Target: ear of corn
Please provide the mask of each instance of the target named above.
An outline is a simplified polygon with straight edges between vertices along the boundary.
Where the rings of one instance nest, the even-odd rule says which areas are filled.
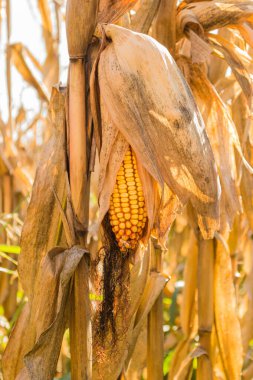
[[[118,172],[112,196],[111,196],[109,212],[109,219],[119,247],[122,253],[129,249],[136,249],[138,242],[142,236],[145,225],[146,224],[147,216],[142,186],[137,170],[136,159],[130,146]]]

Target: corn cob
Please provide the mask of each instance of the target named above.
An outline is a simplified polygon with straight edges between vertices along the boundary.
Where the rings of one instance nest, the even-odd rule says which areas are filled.
[[[136,249],[138,242],[142,236],[144,228],[146,223],[147,217],[143,192],[142,185],[138,174],[135,156],[130,146],[125,156],[117,175],[116,181],[110,202],[109,215],[109,219],[119,247],[121,252],[125,252],[129,249]]]

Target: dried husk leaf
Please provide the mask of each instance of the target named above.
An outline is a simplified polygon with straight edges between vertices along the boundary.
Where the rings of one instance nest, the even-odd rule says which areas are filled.
[[[240,378],[243,361],[242,357],[243,353],[240,326],[236,310],[236,298],[232,275],[231,261],[229,253],[225,248],[221,241],[217,241],[214,274],[214,299],[215,323],[222,362],[225,373],[228,379],[235,380],[239,380]]]
[[[23,228],[21,238],[21,251],[18,269],[20,278],[23,288],[29,299],[33,294],[33,286],[42,257],[52,248],[56,245],[59,238],[59,232],[60,214],[53,190],[54,189],[63,205],[66,198],[66,179],[65,175],[66,171],[66,151],[65,128],[65,97],[57,88],[53,88],[50,105],[52,129],[52,136],[42,152],[40,162],[37,170],[33,187],[31,200],[28,208],[25,222]]]
[[[150,37],[132,32],[123,28],[113,25],[106,25],[105,30],[106,35],[112,41],[101,54],[99,65],[99,83],[102,100],[112,121],[135,151],[137,158],[153,178],[163,187],[166,183],[184,205],[189,199],[197,210],[200,229],[205,237],[211,237],[218,226],[218,218],[219,182],[210,145],[204,129],[203,121],[197,109],[187,85],[173,60],[167,50]]]
[[[235,160],[233,146],[237,148],[242,156],[242,152],[237,131],[228,110],[213,86],[209,81],[202,67],[196,64],[192,64],[184,58],[180,58],[179,64],[185,73],[184,65],[187,65],[187,70],[189,70],[189,75],[187,79],[192,90],[196,101],[206,125],[206,130],[213,149],[216,163],[218,167],[222,188],[223,195],[225,200],[225,210],[227,221],[231,227],[235,215],[241,210],[239,198],[239,192],[236,185],[237,173],[235,165]]]
[[[118,20],[121,16],[134,6],[137,1],[138,0],[100,0],[99,2],[98,19],[98,23],[105,23],[114,22]]]
[[[23,367],[17,376],[18,379],[35,380],[51,380],[54,376],[59,355],[63,336],[67,324],[69,309],[69,300],[71,289],[71,279],[77,266],[85,252],[82,248],[75,246],[68,250],[58,247],[54,248],[43,258],[34,283],[34,296],[32,300],[28,302],[29,310],[28,324],[22,332],[22,344],[24,344],[23,357]],[[15,345],[10,338],[10,348]],[[23,328],[23,326],[18,324],[16,328]],[[12,354],[12,359],[17,360]],[[11,379],[10,377],[5,377]]]

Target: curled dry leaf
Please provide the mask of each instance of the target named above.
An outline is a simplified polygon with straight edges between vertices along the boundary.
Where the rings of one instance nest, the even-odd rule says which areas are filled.
[[[105,34],[111,41],[101,54],[98,69],[101,100],[112,124],[122,135],[135,152],[138,161],[145,169],[149,176],[163,188],[167,184],[170,189],[178,198],[182,205],[189,201],[196,207],[200,229],[205,237],[210,238],[218,227],[219,203],[219,182],[212,152],[204,127],[203,121],[187,85],[176,64],[166,49],[150,37],[130,31],[114,25],[106,25]],[[101,204],[102,209],[106,210],[108,205]]]
[[[194,27],[195,31],[201,27],[206,31],[214,30],[229,25],[236,25],[245,21],[251,21],[253,17],[253,6],[252,1],[236,0],[214,0],[208,1],[192,2],[188,4],[184,3],[184,6],[181,6],[177,17],[177,35],[179,39],[184,32],[187,26]]]

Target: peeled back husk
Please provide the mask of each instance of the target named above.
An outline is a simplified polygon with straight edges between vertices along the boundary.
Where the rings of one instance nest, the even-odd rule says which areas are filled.
[[[204,237],[211,238],[219,225],[219,181],[212,151],[205,130],[204,123],[196,106],[190,90],[172,57],[166,49],[151,37],[125,29],[115,25],[108,25],[104,27],[107,38],[111,41],[101,55],[98,68],[101,100],[114,126],[118,129],[135,152],[137,159],[162,188],[167,184],[171,190],[178,198],[183,205],[189,200],[197,212],[199,226]]]

